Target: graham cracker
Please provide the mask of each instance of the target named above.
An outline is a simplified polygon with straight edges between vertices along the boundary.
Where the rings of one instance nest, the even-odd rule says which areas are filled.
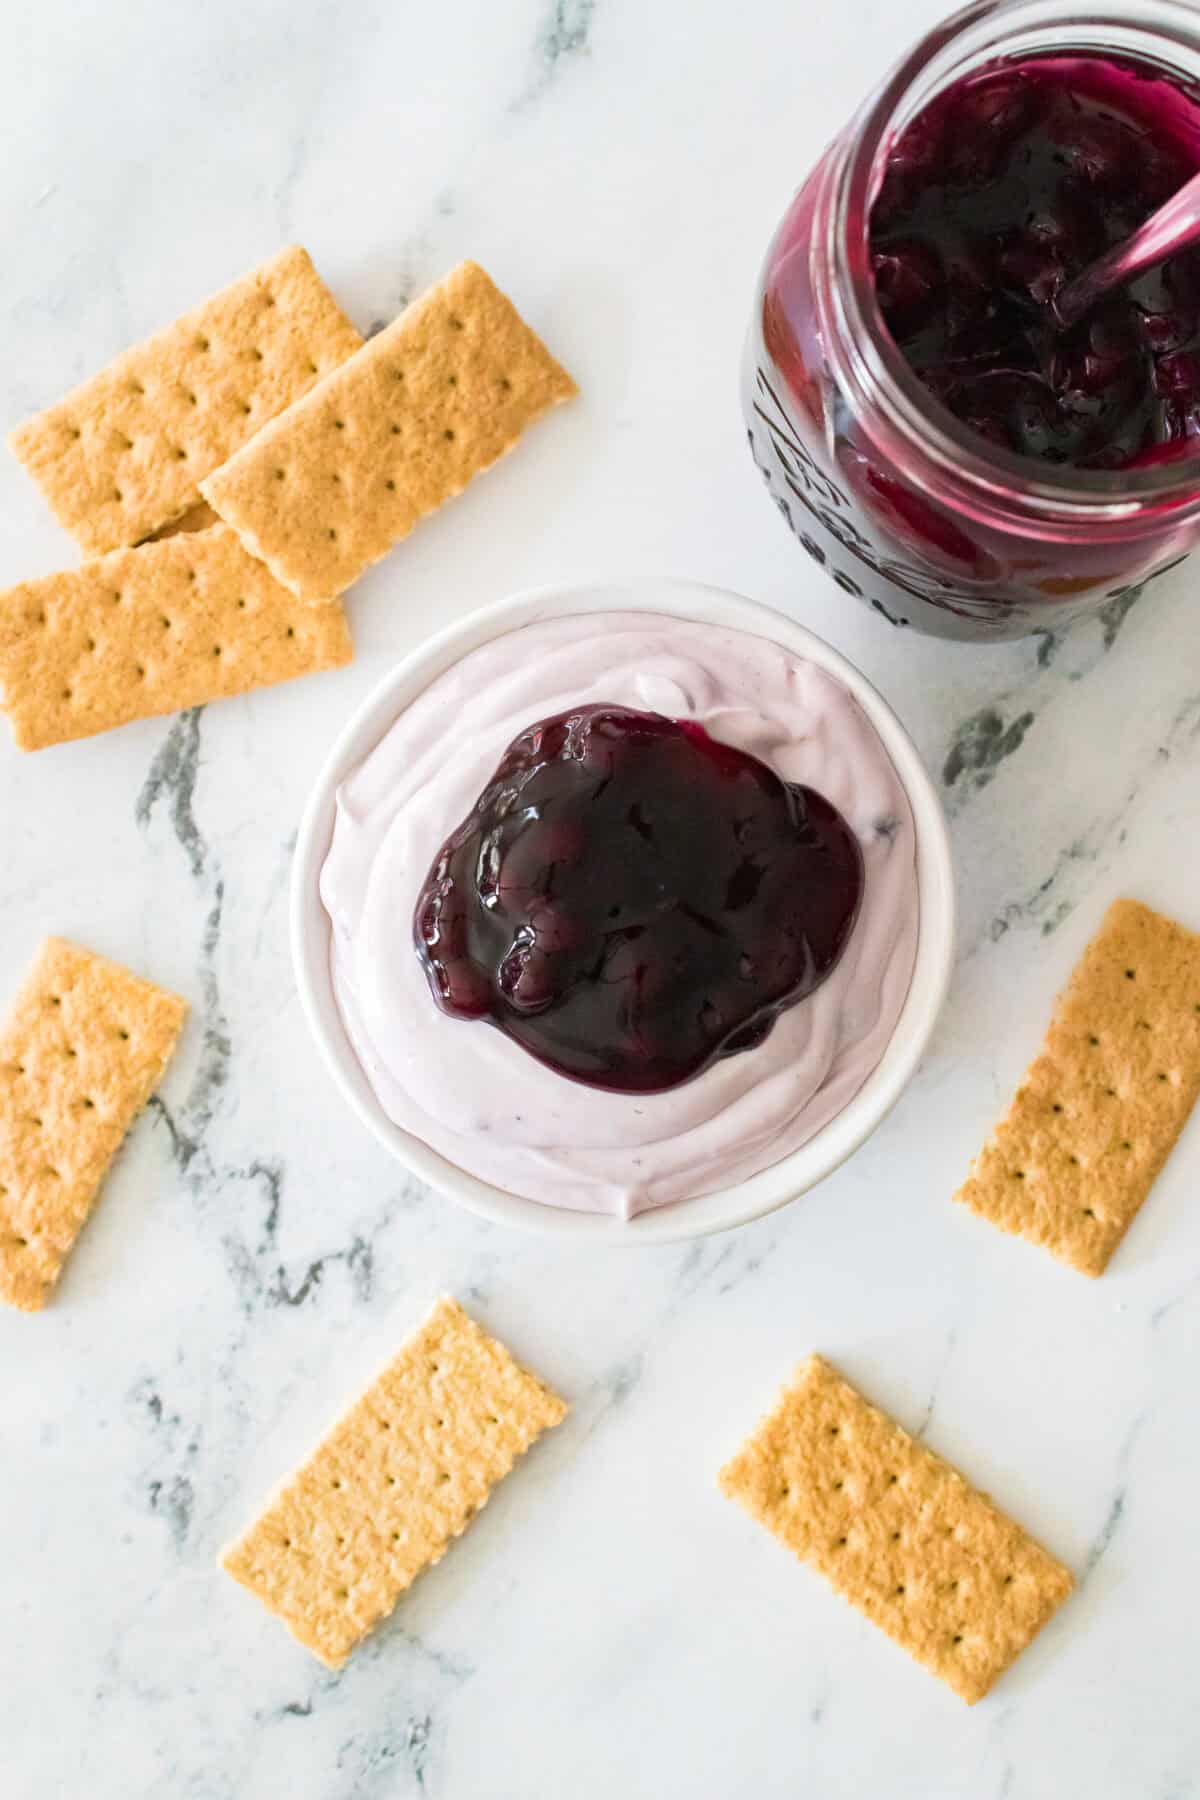
[[[953,1688],[969,1705],[981,1698],[1048,1620],[1074,1586],[1070,1573],[955,1470],[864,1399],[819,1355],[806,1360],[772,1412],[719,1475],[720,1487],[908,1653]]]
[[[29,1312],[43,1307],[90,1211],[111,1160],[168,1063],[188,1009],[183,1000],[133,975],[120,965],[63,940],[52,937],[45,942],[0,1034],[0,1299]]]
[[[208,530],[178,534],[83,564],[80,568],[29,581],[0,594],[0,705],[8,714],[18,747],[30,750],[104,731],[135,719],[181,709],[349,662],[353,651],[344,612],[336,601],[317,608],[300,603],[243,549],[234,532],[220,525]]]
[[[1200,937],[1139,903],[1127,899],[1114,902],[1058,1001],[1044,1046],[955,1198],[1008,1232],[1020,1234],[1091,1277],[1102,1274],[1165,1163],[1200,1092]]]
[[[40,486],[55,515],[89,555],[142,540],[199,502],[199,482],[248,441],[266,422],[302,396],[327,372],[358,350],[362,341],[315,271],[307,252],[296,245],[285,249],[144,342],[127,351],[56,404],[11,432],[9,446]]]
[[[331,1667],[341,1666],[358,1641],[386,1616],[420,1571],[436,1562],[535,1438],[565,1417],[566,1405],[466,1315],[453,1299],[445,1297],[303,1466],[282,1484],[257,1521],[221,1555],[221,1565],[283,1620],[295,1637]]]
[[[201,485],[205,497],[281,582],[307,601],[341,593],[424,517],[455,495],[514,445],[526,427],[547,409],[576,393],[575,385],[480,266],[463,263]]]

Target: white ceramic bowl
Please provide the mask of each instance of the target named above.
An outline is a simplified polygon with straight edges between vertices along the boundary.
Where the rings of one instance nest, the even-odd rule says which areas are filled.
[[[906,731],[875,689],[842,656],[795,621],[744,597],[695,582],[647,579],[531,590],[474,613],[436,635],[402,661],[355,712],[333,747],[311,795],[298,835],[291,898],[292,946],[299,991],[306,1017],[337,1085],[365,1125],[413,1173],[477,1213],[501,1223],[581,1242],[644,1245],[690,1238],[739,1225],[784,1205],[826,1177],[863,1143],[892,1107],[916,1070],[944,999],[951,967],[954,935],[954,892],[949,842],[939,799]],[[555,1207],[514,1195],[462,1170],[390,1120],[375,1097],[348,1039],[333,994],[330,963],[331,925],[319,896],[319,875],[331,841],[338,785],[373,749],[402,710],[437,677],[471,651],[498,635],[549,617],[618,611],[656,612],[764,636],[828,671],[852,693],[876,728],[907,791],[915,820],[920,919],[918,947],[911,987],[891,1041],[880,1063],[848,1105],[814,1138],[765,1171],[722,1190],[641,1213],[628,1221],[601,1214]]]

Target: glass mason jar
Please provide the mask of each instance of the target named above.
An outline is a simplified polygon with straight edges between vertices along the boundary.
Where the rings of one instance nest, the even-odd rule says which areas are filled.
[[[884,324],[876,302],[868,237],[870,211],[894,137],[935,94],[989,64],[1046,53],[1097,52],[1143,64],[1176,83],[1187,110],[1200,103],[1200,11],[1185,0],[982,0],[944,21],[920,42],[830,148],[799,191],[768,249],[746,347],[743,394],[751,451],[776,504],[805,549],[846,592],[864,601],[891,623],[946,637],[993,642],[1059,626],[1080,612],[1128,592],[1179,563],[1200,535],[1200,453],[1123,471],[1084,470],[1036,461],[996,446],[954,419],[915,377]]]

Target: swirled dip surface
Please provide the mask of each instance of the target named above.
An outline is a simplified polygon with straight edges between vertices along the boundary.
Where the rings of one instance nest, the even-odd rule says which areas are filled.
[[[904,1004],[914,964],[918,923],[914,826],[907,797],[883,744],[856,702],[832,676],[755,635],[644,613],[606,613],[557,618],[497,637],[440,676],[408,707],[338,791],[334,835],[321,875],[321,895],[333,924],[332,975],[342,1018],[367,1078],[388,1116],[460,1167],[502,1188],[539,1202],[625,1215],[709,1192],[756,1174],[804,1143],[841,1111],[878,1064]],[[715,738],[759,756],[785,781],[814,788],[836,806],[860,839],[866,876],[861,911],[841,960],[814,994],[782,1013],[762,1045],[714,1063],[693,1080],[658,1094],[618,1094],[567,1080],[489,1024],[450,1018],[435,1006],[412,940],[412,913],[432,856],[474,803],[508,744],[535,719],[601,702],[697,721]]]

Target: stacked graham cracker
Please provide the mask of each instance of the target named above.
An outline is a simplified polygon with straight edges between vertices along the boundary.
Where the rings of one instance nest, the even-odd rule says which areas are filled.
[[[466,262],[365,345],[299,247],[288,248],[116,361],[13,433],[9,443],[88,558],[80,568],[26,582],[0,594],[0,693],[19,748],[32,750],[348,662],[353,650],[340,596],[371,563],[514,445],[529,422],[576,390],[572,382],[480,267]]]

